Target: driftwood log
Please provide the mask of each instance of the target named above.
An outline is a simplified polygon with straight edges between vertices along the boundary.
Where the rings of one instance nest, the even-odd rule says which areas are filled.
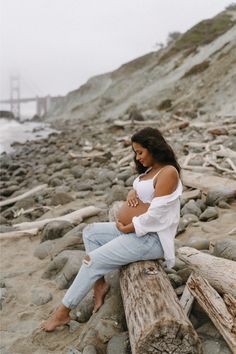
[[[32,189],[27,192],[26,192],[21,195],[11,198],[1,201],[0,202],[0,207],[6,206],[7,205],[14,204],[14,203],[23,199],[39,192],[40,191],[45,190],[43,189],[47,188],[47,184],[42,184],[44,185],[40,185]]]
[[[65,215],[59,217],[53,218],[44,219],[32,222],[26,222],[19,224],[15,224],[16,230],[20,230],[24,231],[30,229],[38,228],[42,227],[48,223],[52,221],[68,221],[72,223],[75,222],[79,223],[81,222],[86,218],[97,215],[97,214],[102,210],[98,208],[93,206],[89,206]]]
[[[8,232],[0,233],[0,240],[3,240],[8,238],[11,239],[16,239],[22,237],[28,237],[36,235],[39,229],[48,223],[52,221],[68,221],[72,223],[79,223],[83,221],[85,219],[89,217],[94,216],[100,213],[102,210],[98,208],[93,206],[90,206],[77,210],[73,212],[59,217],[43,219],[41,220],[30,222],[26,222],[19,224],[14,224],[15,230],[10,231]]]
[[[29,237],[37,235],[38,231],[38,228],[34,228],[36,229],[28,229],[24,231],[12,231],[1,233],[0,234],[0,240],[10,239],[13,240],[20,238],[27,237]]]
[[[167,275],[156,261],[141,261],[122,267],[120,275],[120,281],[121,291],[129,332],[132,354],[161,353],[173,353],[177,354],[196,353],[202,353],[201,345],[198,337],[190,321],[181,306]]]
[[[227,187],[231,189],[236,191],[236,181],[232,179],[221,177],[210,175],[205,175],[200,173],[194,172],[192,172],[184,170],[183,172],[182,170],[182,180],[184,185],[190,187],[199,189],[205,192],[206,192],[210,189],[217,187]]]
[[[232,310],[230,311],[221,297],[213,287],[211,286],[207,280],[198,275],[194,273],[190,277],[187,286],[194,297],[207,314],[221,334],[224,338],[229,347],[234,354],[236,353],[236,317],[232,313],[234,310],[235,303],[232,298],[228,297],[228,305]]]
[[[181,260],[207,280],[219,293],[227,293],[232,295],[236,298],[236,262],[226,259],[213,256],[199,251],[193,248],[189,247],[182,247],[177,250],[177,254],[180,260]]]

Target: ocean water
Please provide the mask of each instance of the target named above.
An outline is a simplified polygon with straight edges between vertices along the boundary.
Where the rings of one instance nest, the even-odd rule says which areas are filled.
[[[29,140],[34,140],[47,137],[51,133],[56,131],[50,128],[50,126],[45,123],[31,122],[27,121],[23,122],[19,122],[15,120],[9,120],[4,118],[0,118],[0,154],[5,151],[6,152],[10,152],[15,149],[10,145],[14,142],[18,142],[23,143]]]

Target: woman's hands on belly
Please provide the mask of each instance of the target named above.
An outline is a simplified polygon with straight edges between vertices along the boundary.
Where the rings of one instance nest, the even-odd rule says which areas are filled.
[[[117,220],[119,220],[123,225],[127,225],[131,223],[132,223],[132,219],[134,216],[138,216],[146,212],[150,205],[149,203],[143,203],[139,198],[138,203],[136,206],[129,206],[127,201],[123,203],[123,204],[117,213]]]

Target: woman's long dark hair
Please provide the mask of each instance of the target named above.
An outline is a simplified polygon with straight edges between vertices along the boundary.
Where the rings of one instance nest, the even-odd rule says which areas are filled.
[[[156,161],[162,164],[168,164],[174,166],[177,170],[179,174],[181,169],[178,163],[174,152],[170,145],[168,144],[159,130],[149,127],[142,129],[134,134],[131,138],[131,143],[137,143],[148,150]],[[148,169],[145,167],[137,160],[135,154],[134,159],[136,169],[139,174],[143,173]]]

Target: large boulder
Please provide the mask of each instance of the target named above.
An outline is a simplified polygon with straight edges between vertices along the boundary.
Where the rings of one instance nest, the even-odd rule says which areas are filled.
[[[64,251],[54,258],[42,276],[43,279],[54,279],[59,289],[64,289],[69,288],[78,272],[82,264],[83,259],[85,255],[84,251],[77,250],[75,251]]]
[[[219,186],[211,189],[207,192],[206,200],[206,204],[210,206],[218,205],[219,201],[225,200],[223,201],[228,201],[232,200],[236,198],[236,190],[229,187]]]
[[[67,221],[58,220],[54,220],[45,225],[42,231],[41,243],[47,240],[51,240],[59,238],[63,236],[74,227],[73,224]]]
[[[215,243],[213,254],[213,255],[231,260],[236,261],[236,240],[227,238],[228,239],[218,240]]]

